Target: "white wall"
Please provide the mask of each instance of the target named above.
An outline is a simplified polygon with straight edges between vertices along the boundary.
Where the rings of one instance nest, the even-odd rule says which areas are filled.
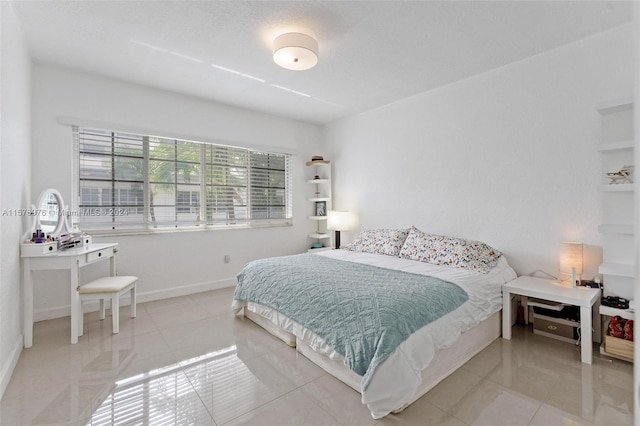
[[[2,124],[0,134],[0,210],[23,208],[30,197],[30,78],[31,66],[25,42],[13,9],[13,4],[0,1],[0,101],[0,120]],[[19,247],[20,232],[23,225],[21,216],[1,215],[0,220],[0,398],[5,390],[22,349],[21,310],[21,297]]]
[[[303,166],[320,139],[320,130],[317,126],[210,102],[194,98],[70,70],[35,64],[33,72],[33,121],[32,192],[35,198],[46,187],[58,188],[69,205],[71,200],[72,140],[71,128],[58,123],[60,117],[73,117],[85,122],[110,123],[116,130],[149,131],[157,135],[191,138],[195,140],[228,142],[242,146],[259,145],[282,148],[295,153],[293,158],[294,200],[294,226],[269,228],[187,232],[97,238],[97,242],[119,242],[118,269],[120,274],[140,276],[139,291],[141,301],[191,293],[234,284],[236,275],[246,262],[257,258],[303,252],[307,247],[310,224],[305,219],[307,206],[304,199]],[[46,278],[41,274],[36,275],[36,282],[48,281],[46,286],[36,286],[35,298],[36,319],[68,315],[69,298],[66,273],[48,272]],[[81,273],[81,280],[85,281],[107,271],[107,264],[87,267]],[[229,264],[224,263],[224,254],[232,256]]]
[[[333,123],[326,127],[323,138],[334,161],[334,208],[357,212],[360,227],[407,227],[414,225],[424,231],[481,240],[503,251],[518,274],[528,274],[540,269],[556,275],[560,243],[569,239],[585,242],[585,277],[593,277],[601,258],[601,238],[597,231],[601,216],[600,194],[596,190],[600,177],[600,159],[596,150],[599,139],[599,116],[595,109],[596,102],[632,95],[632,27],[626,25],[492,71],[355,116]],[[356,234],[345,234],[346,242]]]

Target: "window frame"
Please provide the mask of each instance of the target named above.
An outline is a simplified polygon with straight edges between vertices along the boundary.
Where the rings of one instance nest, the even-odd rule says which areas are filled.
[[[73,135],[73,158],[72,223],[81,229],[94,235],[119,235],[179,231],[207,230],[262,227],[291,226],[293,222],[293,194],[291,162],[291,154],[268,149],[258,149],[214,142],[168,137],[151,136],[133,132],[103,129],[95,126],[72,125]],[[134,187],[116,188],[117,172],[114,159],[118,156],[113,148],[109,154],[100,154],[111,160],[111,167],[106,174],[111,178],[102,180],[83,177],[86,167],[82,165],[82,161],[93,154],[85,149],[87,136],[92,134],[111,135],[112,140],[122,137],[135,136],[142,140],[142,156],[131,156],[142,161],[142,177],[136,176],[127,182],[142,183],[141,188],[143,204],[118,206],[124,192],[135,204]],[[246,184],[242,195],[235,192],[226,213],[234,219],[214,217],[214,212],[220,209],[220,204],[209,198],[214,167],[212,161],[208,161],[207,153],[214,150],[243,153],[246,161],[242,166],[222,164],[226,167],[245,167]],[[260,188],[266,195],[262,197],[270,202],[267,206],[269,213],[265,218],[256,217],[263,205],[253,205],[252,194],[255,188],[251,178],[254,167],[251,160],[255,156],[264,156],[276,158],[284,165],[284,169],[267,169],[267,187]],[[111,221],[87,219],[94,207],[83,202],[83,195],[87,194],[99,204],[103,204],[101,189],[83,184],[90,181],[110,182],[111,204],[94,209],[104,211],[111,209]],[[162,207],[153,204],[152,195],[153,185],[173,185],[173,203],[163,207],[167,210],[173,209],[173,219],[157,222],[153,216],[153,210]],[[176,154],[173,158],[159,160],[153,157],[153,149],[159,144],[174,143],[176,147],[182,143],[190,149],[200,147],[197,160],[183,162]],[[153,160],[173,164],[173,182],[158,182],[152,180],[150,170]],[[177,182],[179,163],[188,163],[197,170],[198,182]],[[140,220],[118,222],[112,212],[124,212],[133,210],[142,216]],[[279,174],[280,187],[271,186],[270,177],[272,172]],[[245,213],[239,219],[229,212],[234,210]],[[184,220],[179,216],[195,216],[194,220]],[[186,195],[182,192],[189,192],[189,205],[185,201]],[[242,198],[243,204],[235,204]],[[275,205],[275,198],[280,203]]]

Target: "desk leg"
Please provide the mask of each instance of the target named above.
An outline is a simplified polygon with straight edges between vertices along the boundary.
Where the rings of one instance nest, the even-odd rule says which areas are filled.
[[[110,259],[110,276],[114,277],[115,276],[117,275],[117,253],[115,249],[113,255]]]
[[[581,359],[583,363],[592,364],[592,352],[593,348],[592,339],[592,307],[590,306],[587,307],[581,306],[580,310],[581,332]]]
[[[28,348],[32,347],[33,341],[33,312],[34,308],[33,301],[33,278],[30,263],[30,259],[26,257],[22,259],[23,265],[23,292],[24,290],[23,299],[23,335],[24,347]]]
[[[80,316],[80,299],[78,291],[79,279],[79,269],[78,260],[74,260],[70,271],[71,277],[70,282],[71,322],[71,344],[75,344],[78,342],[79,328],[79,321],[83,320]]]
[[[502,338],[509,340],[511,339],[512,316],[511,307],[511,293],[507,291],[503,290],[503,298],[502,321]]]

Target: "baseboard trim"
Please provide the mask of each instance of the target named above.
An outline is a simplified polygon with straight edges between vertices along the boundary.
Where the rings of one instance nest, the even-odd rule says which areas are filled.
[[[5,362],[3,367],[0,371],[0,400],[2,398],[11,378],[19,359],[23,346],[23,336],[21,333],[13,346],[13,348],[10,353],[9,359]]]
[[[234,287],[236,284],[236,277],[216,281],[212,281],[165,289],[143,292],[137,291],[137,302],[141,303],[193,294],[225,288]],[[34,312],[34,322],[48,320],[70,316],[70,305],[56,307],[40,310]],[[97,311],[99,306],[98,302],[84,304],[85,312]],[[121,300],[121,306],[129,305],[130,301],[128,296],[123,296]]]
[[[173,297],[177,297],[225,288],[234,287],[236,284],[236,277],[227,279],[195,284],[167,289],[159,290],[137,294],[138,301],[141,303],[164,299]]]

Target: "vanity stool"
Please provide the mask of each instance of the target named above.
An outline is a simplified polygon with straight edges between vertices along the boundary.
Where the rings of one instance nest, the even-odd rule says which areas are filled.
[[[112,276],[98,279],[78,287],[78,292],[80,297],[81,311],[79,329],[79,335],[83,335],[83,316],[82,302],[93,300],[100,300],[100,319],[105,320],[105,299],[111,298],[112,330],[113,334],[119,333],[119,298],[129,290],[131,293],[131,317],[136,318],[136,283],[139,277],[133,276]]]

